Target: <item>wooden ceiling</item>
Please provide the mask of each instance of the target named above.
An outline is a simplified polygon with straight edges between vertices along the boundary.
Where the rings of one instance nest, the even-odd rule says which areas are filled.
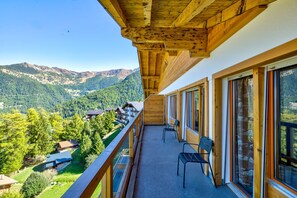
[[[169,85],[204,58],[208,58],[211,52],[236,32],[244,26],[264,10],[273,0],[98,0],[120,26],[121,30],[122,36],[131,40],[133,45],[138,49],[138,55],[143,86],[145,97],[158,93]]]

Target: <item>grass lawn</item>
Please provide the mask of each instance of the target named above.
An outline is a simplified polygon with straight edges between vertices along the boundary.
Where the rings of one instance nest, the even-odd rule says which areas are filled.
[[[119,124],[115,126],[114,131],[115,132],[111,132],[113,133],[107,137],[103,142],[106,148],[110,143],[120,132],[122,130],[121,125],[122,124]]]
[[[46,198],[61,197],[70,187],[73,183],[74,182],[63,182],[65,183],[60,183],[56,185],[51,186],[44,190],[41,195],[37,196],[41,198]]]
[[[31,173],[34,172],[33,167],[34,166],[30,167],[29,167],[20,171],[21,172],[12,177],[14,179],[20,183],[24,183]]]
[[[70,165],[69,165],[64,169],[58,173],[58,175],[53,178],[53,181],[58,183],[59,184],[50,186],[38,196],[44,198],[61,197],[69,188],[78,178],[83,172],[84,171],[84,167],[83,163],[80,162],[80,149],[76,149],[76,150],[72,152],[72,157],[73,159]]]

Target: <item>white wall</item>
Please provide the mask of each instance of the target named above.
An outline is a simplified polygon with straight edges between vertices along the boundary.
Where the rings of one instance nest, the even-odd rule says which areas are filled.
[[[210,138],[212,135],[212,75],[217,72],[238,63],[278,46],[291,40],[297,38],[297,0],[278,0],[270,4],[267,9],[263,12],[247,25],[235,34],[224,43],[211,53],[210,58],[204,59],[160,93],[162,94],[166,94],[181,88],[192,83],[207,77],[209,81],[209,126]],[[225,131],[226,127],[227,95],[226,81],[224,86],[223,105],[223,130]],[[224,153],[224,148],[221,149]]]

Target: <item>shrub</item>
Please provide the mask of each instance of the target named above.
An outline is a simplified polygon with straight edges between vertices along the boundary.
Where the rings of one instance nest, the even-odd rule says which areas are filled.
[[[22,187],[21,191],[23,194],[25,198],[30,198],[35,196],[39,194],[49,185],[50,181],[41,173],[37,172],[33,172],[27,179]]]
[[[85,168],[88,168],[95,160],[98,156],[99,155],[93,154],[89,154],[85,159]]]
[[[55,175],[56,176],[58,174],[57,170],[53,169],[47,169],[49,170],[45,170],[43,173],[43,174],[47,179],[50,183]]]
[[[0,198],[23,198],[23,195],[17,192],[6,192],[1,195],[0,194]]]

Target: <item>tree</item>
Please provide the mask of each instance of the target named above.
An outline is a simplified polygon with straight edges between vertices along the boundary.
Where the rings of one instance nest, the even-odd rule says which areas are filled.
[[[58,142],[63,139],[65,131],[63,125],[63,118],[58,114],[60,113],[55,113],[51,114],[50,118],[50,122],[52,129],[52,139],[55,143]]]
[[[94,118],[92,118],[90,122],[91,124],[92,133],[95,134],[95,133],[99,133],[102,139],[104,136],[105,134],[106,136],[106,131],[104,127],[104,118],[100,115],[99,115]]]
[[[85,121],[84,126],[82,133],[82,135],[86,134],[87,135],[90,137],[94,135],[93,134],[91,130],[89,121]]]
[[[27,179],[22,187],[21,191],[24,195],[25,198],[29,198],[34,197],[39,194],[49,185],[50,181],[41,173],[37,172],[33,172]]]
[[[49,119],[49,115],[46,111],[42,109],[38,112],[33,108],[29,108],[27,115],[27,120],[29,123],[28,129],[29,145],[29,150],[28,155],[32,157],[39,155],[47,154],[52,151],[53,147],[53,144],[51,136],[52,136],[52,131]]]
[[[93,138],[92,153],[98,155],[96,156],[100,155],[105,148],[105,147],[101,138],[99,134],[97,133],[95,133]]]
[[[85,168],[87,168],[97,159],[98,155],[94,154],[89,154],[85,159]]]
[[[84,123],[80,116],[76,113],[71,119],[66,129],[66,135],[67,139],[73,139],[79,142],[81,141],[82,137],[82,133],[84,125]]]
[[[26,132],[28,124],[24,115],[20,113],[16,110],[14,110],[10,113],[0,115],[0,172],[6,174],[14,172],[22,167],[24,157],[27,151],[27,145]]]
[[[115,112],[113,111],[111,111],[104,114],[104,128],[109,132],[113,129],[114,125],[113,123],[115,120]]]
[[[81,155],[83,159],[90,153],[92,145],[92,142],[89,136],[85,134],[84,134],[82,138],[81,145],[80,144],[80,149]]]

